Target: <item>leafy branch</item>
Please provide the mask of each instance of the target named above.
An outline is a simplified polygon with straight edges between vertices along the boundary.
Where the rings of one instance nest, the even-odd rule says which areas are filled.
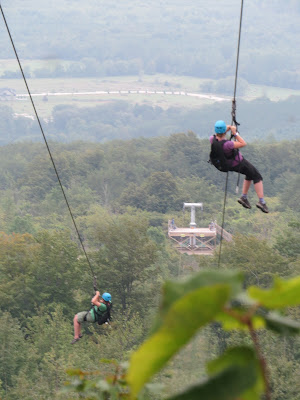
[[[214,322],[221,323],[225,330],[248,330],[254,346],[236,346],[229,348],[219,358],[207,362],[207,370],[208,378],[194,386],[190,386],[167,400],[191,400],[195,399],[216,400],[258,400],[264,395],[265,400],[271,400],[271,392],[270,381],[267,364],[259,342],[258,331],[264,328],[280,334],[298,334],[300,330],[300,324],[281,315],[275,310],[279,310],[300,304],[300,277],[294,278],[286,281],[276,278],[273,287],[266,290],[253,286],[246,291],[243,290],[243,276],[240,272],[224,271],[203,271],[182,282],[165,282],[163,289],[163,296],[161,306],[151,335],[131,357],[127,373],[120,375],[117,368],[114,378],[110,380],[110,394],[114,393],[114,398],[143,399],[143,390],[156,373],[160,371],[175,354],[192,339],[195,333],[209,323]],[[100,389],[99,397],[90,397],[97,399],[106,399]],[[118,386],[120,390],[114,390]]]

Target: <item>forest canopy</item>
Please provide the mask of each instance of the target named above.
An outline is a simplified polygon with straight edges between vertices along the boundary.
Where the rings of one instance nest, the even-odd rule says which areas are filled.
[[[95,142],[104,142],[114,139],[129,139],[141,137],[168,136],[177,132],[194,131],[199,138],[208,138],[213,132],[213,127],[215,119],[222,119],[229,122],[230,112],[229,103],[217,103],[197,108],[171,107],[164,109],[158,106],[145,104],[135,104],[122,100],[109,102],[95,107],[77,107],[73,105],[59,105],[54,107],[51,118],[42,123],[48,139],[61,142],[69,142],[79,140]],[[292,96],[285,100],[274,102],[266,98],[249,101],[238,100],[238,120],[241,124],[240,131],[247,141],[257,141],[288,140],[300,137],[299,124],[299,118],[300,96]],[[13,111],[10,107],[2,105],[0,109],[0,116],[2,124],[0,143],[2,145],[26,141],[41,141],[42,137],[36,120],[32,120],[23,116],[16,117]]]
[[[168,220],[174,218],[178,226],[189,226],[189,214],[182,215],[182,202],[203,202],[204,211],[196,214],[197,225],[205,227],[213,220],[221,221],[224,183],[224,175],[207,163],[209,144],[207,139],[200,140],[193,132],[176,134],[166,137],[111,141],[104,144],[78,142],[69,144],[50,143],[51,150],[82,237],[86,246],[102,291],[108,290],[112,293],[114,304],[114,319],[109,335],[105,327],[84,329],[84,336],[74,349],[70,344],[72,333],[72,319],[75,313],[88,308],[91,296],[92,280],[88,266],[78,247],[75,233],[44,144],[38,143],[11,144],[0,148],[0,237],[1,315],[0,341],[6,345],[0,356],[0,392],[3,399],[30,398],[61,399],[63,383],[69,379],[65,370],[72,368],[90,371],[97,369],[101,358],[120,360],[128,358],[129,353],[146,339],[161,296],[160,288],[164,279],[192,277],[194,272],[206,268],[216,270],[218,254],[212,257],[179,255],[167,237]],[[232,242],[223,244],[222,269],[243,271],[246,286],[257,285],[262,288],[270,287],[274,276],[291,279],[300,272],[298,244],[300,239],[299,178],[293,171],[299,168],[300,140],[288,142],[250,144],[243,153],[263,172],[266,199],[271,213],[264,217],[257,209],[246,210],[236,202],[235,178],[230,174],[225,229],[235,236]],[[248,342],[244,332],[222,332],[215,324],[206,327],[153,381],[165,384],[165,393],[172,394],[175,388],[184,387],[187,381],[192,384],[205,376],[204,360],[234,344]],[[271,332],[261,332],[260,337],[270,369],[273,400],[297,398],[299,359],[298,355],[299,337],[290,337],[285,340]],[[286,317],[299,319],[299,307],[287,309]],[[112,368],[105,364],[101,369],[102,373],[109,374]],[[253,191],[249,201],[255,202]]]

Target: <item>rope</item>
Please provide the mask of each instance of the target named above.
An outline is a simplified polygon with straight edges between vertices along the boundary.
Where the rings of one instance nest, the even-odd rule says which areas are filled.
[[[240,48],[241,32],[242,26],[243,6],[243,0],[241,0],[240,20],[239,29],[238,44],[237,49],[236,68],[235,77],[234,94],[232,102],[232,121],[238,129],[239,124],[236,120],[236,100],[237,80],[238,74],[239,58]],[[236,193],[240,192],[239,191],[240,174],[240,170],[239,169],[236,187]]]
[[[238,45],[237,48],[236,67],[235,76],[234,93],[234,97],[233,98],[235,104],[236,95],[237,83],[238,71],[239,61],[240,45],[241,33],[242,25],[243,7],[243,0],[241,0],[240,20],[239,27]]]
[[[224,199],[222,217],[221,234],[220,244],[218,258],[218,268],[220,267],[221,257],[221,253],[223,238],[223,232],[224,228],[225,216],[226,205],[227,195],[228,181],[229,175],[227,171],[226,175],[225,188]]]
[[[239,25],[239,30],[237,50],[235,75],[234,90],[234,91],[232,103],[232,113],[231,111],[232,119],[232,123],[234,123],[237,128],[240,124],[236,121],[236,93],[237,87],[238,69],[239,63],[240,45],[242,25],[243,7],[243,0],[241,0],[240,18]],[[221,235],[219,252],[218,259],[218,268],[220,267],[221,257],[222,244],[223,234],[225,219],[226,205],[228,185],[228,177],[229,175],[227,171],[226,176],[225,188],[224,199],[223,210],[222,214],[222,218]],[[239,173],[238,178],[238,182],[237,184],[238,186],[240,173]]]
[[[94,290],[96,290],[96,277],[94,273],[93,269],[81,237],[73,214],[68,200],[60,178],[49,146],[39,117],[26,79],[24,73],[22,66],[11,35],[1,4],[0,5],[1,13],[9,36],[15,55],[19,65],[20,70],[22,74],[24,82],[32,104],[42,135],[49,155],[61,190],[62,192],[74,226],[80,243],[86,259],[91,271],[93,278],[93,282]]]

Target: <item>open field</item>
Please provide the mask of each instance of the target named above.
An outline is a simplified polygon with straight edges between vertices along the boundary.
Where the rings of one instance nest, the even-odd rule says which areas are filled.
[[[106,103],[120,100],[132,102],[132,103],[147,104],[151,106],[159,106],[165,109],[174,106],[193,108],[200,107],[205,104],[211,104],[212,101],[201,99],[192,98],[186,101],[186,97],[173,96],[169,95],[123,94],[108,94],[99,96],[99,95],[94,96],[83,95],[79,97],[77,96],[49,96],[48,101],[44,101],[42,97],[35,97],[34,102],[39,115],[44,118],[50,118],[53,108],[58,105],[72,105],[80,107],[94,107]],[[22,101],[9,101],[2,104],[7,105],[12,107],[16,113],[20,113],[33,115],[33,111],[31,103],[29,99]]]
[[[174,106],[189,108],[195,108],[212,103],[216,101],[212,96],[219,97],[221,101],[230,101],[231,97],[217,94],[201,93],[198,87],[206,80],[190,77],[184,77],[165,75],[145,75],[141,76],[125,76],[98,78],[82,78],[28,79],[28,85],[33,96],[36,107],[41,117],[50,118],[54,106],[61,104],[68,104],[80,107],[92,107],[101,103],[122,100],[134,103],[147,104],[161,107],[165,109]],[[8,87],[15,90],[19,100],[13,99],[0,103],[12,107],[16,113],[33,114],[31,103],[26,96],[20,99],[21,95],[27,94],[26,88],[22,79],[0,79],[0,88]],[[273,101],[283,100],[292,95],[300,96],[300,91],[266,86],[249,85],[245,95],[242,99],[249,100],[264,96]],[[198,97],[194,97],[190,94],[198,94]]]

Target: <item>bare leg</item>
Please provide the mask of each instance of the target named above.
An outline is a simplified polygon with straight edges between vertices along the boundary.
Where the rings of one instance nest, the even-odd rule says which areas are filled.
[[[74,339],[78,339],[80,335],[81,331],[81,326],[79,322],[77,320],[77,316],[76,314],[73,321],[74,323]]]
[[[254,185],[255,190],[257,194],[258,198],[263,198],[264,196],[263,185],[263,181],[261,181],[255,184]]]
[[[247,180],[245,179],[243,184],[242,193],[243,194],[247,194],[252,182],[253,181]]]

